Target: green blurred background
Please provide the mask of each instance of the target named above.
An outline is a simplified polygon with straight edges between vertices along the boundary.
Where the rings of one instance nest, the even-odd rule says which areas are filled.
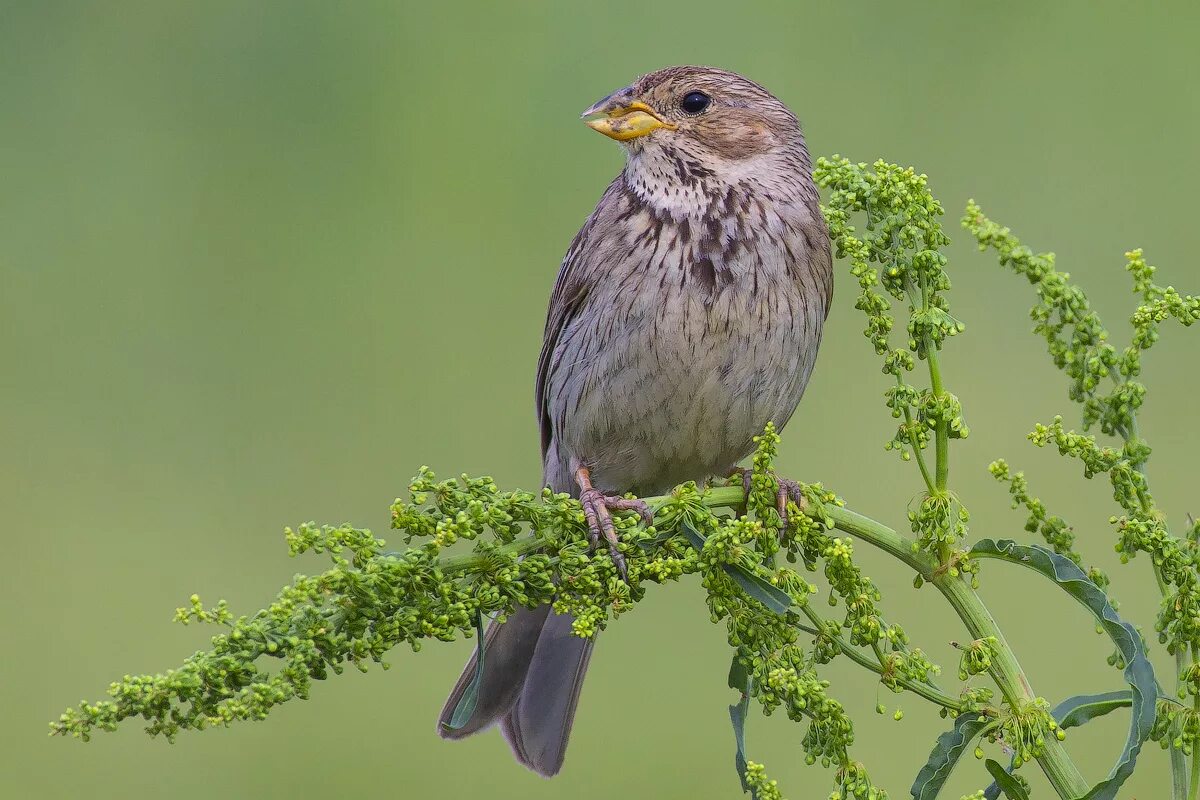
[[[737,797],[724,683],[728,659],[721,629],[709,623],[696,582],[652,591],[646,603],[604,635],[593,662],[565,772],[549,783],[517,767],[495,733],[452,745],[434,736],[434,716],[471,646],[462,642],[395,654],[393,671],[336,678],[259,724],[183,736],[175,746],[143,736],[136,723],[85,745],[46,737],[46,721],[124,673],[168,669],[208,640],[205,630],[171,625],[172,610],[194,591],[244,612],[260,607],[293,573],[321,566],[287,559],[280,527],[310,519],[387,528],[387,507],[419,465],[493,475],[505,486],[533,487],[540,478],[531,388],[546,299],[562,252],[621,162],[620,150],[578,124],[578,111],[641,73],[676,62],[720,64],[761,81],[799,112],[814,153],[909,162],[928,174],[949,211],[955,312],[970,328],[946,353],[949,387],[963,399],[973,436],[954,448],[953,482],[974,513],[975,535],[1022,536],[1021,521],[984,467],[1001,454],[1029,472],[1036,492],[1076,525],[1085,551],[1114,572],[1123,612],[1150,631],[1157,602],[1146,564],[1115,565],[1107,486],[1023,440],[1034,422],[1073,410],[1026,317],[1031,290],[966,244],[956,220],[968,196],[1038,249],[1057,249],[1061,265],[1085,283],[1122,345],[1132,301],[1121,253],[1143,245],[1162,282],[1197,291],[1194,214],[1200,120],[1195,4],[545,3],[42,3],[0,2],[0,501],[5,512],[3,606],[6,611],[0,727],[0,792],[4,797],[227,798],[391,797]],[[881,404],[884,383],[853,308],[853,285],[843,269],[823,353],[807,397],[784,437],[783,471],[836,488],[857,509],[898,525],[919,484],[914,470],[881,450],[892,423]],[[989,565],[983,589],[1040,692],[1051,699],[1120,685],[1083,611],[1032,576]],[[1156,447],[1152,486],[1175,524],[1196,510],[1194,398],[1200,389],[1194,336],[1171,328],[1147,360],[1145,434]],[[919,700],[890,696],[854,667],[839,667],[832,690],[861,720],[855,754],[900,799],[945,723]],[[859,547],[894,616],[954,677],[960,628],[931,590],[913,591],[909,574]],[[755,716],[748,744],[792,799],[827,796],[830,777],[801,763],[799,726]],[[1127,718],[1113,714],[1068,742],[1088,776],[1100,778],[1118,752]],[[1150,745],[1123,798],[1166,795],[1166,756]],[[953,780],[962,793],[983,784],[983,769],[971,762]]]

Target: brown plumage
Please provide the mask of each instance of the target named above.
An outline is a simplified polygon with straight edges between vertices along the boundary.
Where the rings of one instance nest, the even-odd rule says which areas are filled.
[[[831,251],[797,117],[761,86],[731,72],[684,65],[652,73],[595,104],[584,115],[603,115],[587,124],[624,144],[629,159],[567,250],[552,293],[535,385],[546,485],[582,498],[595,537],[606,536],[619,568],[623,567],[608,512],[633,508],[613,497],[625,492],[658,494],[683,481],[727,474],[753,449],[753,438],[770,421],[782,429],[799,402],[815,360],[832,293]],[[570,635],[570,619],[543,608],[518,610],[504,625],[491,625],[486,638],[485,674],[474,715],[462,729],[451,730],[447,723],[476,669],[472,658],[441,715],[439,733],[457,739],[498,721],[519,762],[548,777],[560,769],[592,643]]]

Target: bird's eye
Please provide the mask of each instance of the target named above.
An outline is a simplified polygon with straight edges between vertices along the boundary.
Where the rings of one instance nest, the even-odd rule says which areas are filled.
[[[703,92],[693,91],[685,95],[681,101],[680,106],[684,112],[694,115],[703,112],[711,103],[711,98]]]

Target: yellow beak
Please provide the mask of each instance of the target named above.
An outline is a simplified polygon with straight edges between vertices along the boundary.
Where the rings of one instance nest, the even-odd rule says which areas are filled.
[[[643,102],[632,99],[632,94],[628,89],[624,89],[600,101],[584,112],[584,117],[600,114],[605,116],[594,119],[585,119],[585,124],[594,130],[618,141],[625,141],[647,135],[659,128],[674,130],[676,126],[661,119],[655,110]]]

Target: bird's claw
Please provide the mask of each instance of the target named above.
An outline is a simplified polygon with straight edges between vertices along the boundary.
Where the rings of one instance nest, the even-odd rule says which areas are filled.
[[[800,485],[797,481],[776,476],[778,487],[776,498],[777,510],[781,519],[783,528],[781,535],[791,526],[787,506],[790,499],[802,513],[806,510],[807,503]]]
[[[598,548],[602,537],[606,540],[609,553],[614,565],[623,581],[628,581],[627,565],[624,557],[619,548],[619,539],[610,512],[615,511],[636,511],[647,528],[653,524],[653,516],[647,504],[641,500],[610,496],[594,488],[581,490],[580,499],[589,528],[589,539],[593,549]]]
[[[776,509],[780,517],[782,524],[780,535],[782,540],[791,524],[787,507],[789,499],[803,512],[807,505],[801,486],[797,481],[781,477],[776,473],[772,473],[778,486],[776,494]],[[739,475],[741,479],[745,497],[748,504],[752,486],[753,470],[740,467],[735,469],[731,475]]]

